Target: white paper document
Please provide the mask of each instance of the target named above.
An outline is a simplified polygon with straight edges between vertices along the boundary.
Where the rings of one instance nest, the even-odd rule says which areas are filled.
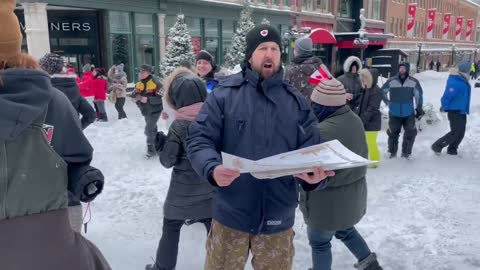
[[[344,146],[338,140],[334,140],[328,142],[298,150],[285,153],[255,161],[249,160],[222,152],[223,165],[227,168],[240,171],[240,173],[249,173],[258,179],[271,179],[295,174],[312,172],[314,168],[322,167],[326,170],[335,170],[365,166],[376,163],[364,158],[352,152]]]

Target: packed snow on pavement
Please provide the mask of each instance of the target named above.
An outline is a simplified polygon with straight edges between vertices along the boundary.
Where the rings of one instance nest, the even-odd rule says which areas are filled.
[[[426,127],[418,134],[414,149],[412,160],[395,159],[391,160],[386,159],[387,145],[387,135],[382,131],[378,142],[384,156],[380,168],[368,170],[369,200],[367,214],[358,225],[358,229],[367,241],[372,251],[376,252],[384,269],[405,270],[445,270],[450,269],[467,270],[480,269],[480,209],[480,138],[480,89],[472,88],[472,111],[468,119],[466,136],[459,149],[460,156],[437,156],[429,149],[432,143],[449,130],[446,115],[442,114],[440,124]],[[135,105],[130,102],[125,106],[129,119],[118,121],[113,104],[107,104],[110,122],[96,123],[85,131],[95,149],[93,165],[102,170],[106,178],[105,190],[91,206],[92,216],[86,236],[97,244],[115,270],[144,269],[145,264],[152,263],[161,234],[163,216],[162,209],[170,178],[170,171],[162,167],[157,158],[145,160],[145,138],[143,134],[144,121]],[[177,269],[182,270],[203,269],[206,236],[205,227],[199,223],[182,229]],[[428,71],[415,76],[422,82],[425,102],[431,102],[438,111],[448,73]],[[294,269],[304,270],[311,266],[310,249],[301,213],[297,210]],[[339,240],[333,241],[334,269],[353,269],[354,258]],[[165,125],[160,119],[159,128],[165,130]],[[252,269],[249,262],[247,269]]]

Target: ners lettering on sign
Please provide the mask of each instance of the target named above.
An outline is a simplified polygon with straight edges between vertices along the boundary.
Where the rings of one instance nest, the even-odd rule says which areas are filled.
[[[76,22],[70,23],[72,22],[51,22],[49,23],[50,27],[50,31],[63,31],[67,32],[71,31],[72,32],[76,31],[81,32],[86,32],[91,31],[92,28],[89,22],[80,23]]]

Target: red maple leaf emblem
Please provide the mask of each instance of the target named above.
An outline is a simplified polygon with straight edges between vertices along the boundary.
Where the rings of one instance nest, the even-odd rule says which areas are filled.
[[[260,32],[261,36],[266,37],[268,35],[269,31],[267,30],[263,30]]]

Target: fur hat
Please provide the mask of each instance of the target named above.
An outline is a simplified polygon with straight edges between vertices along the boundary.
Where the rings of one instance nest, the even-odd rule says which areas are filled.
[[[282,46],[282,41],[281,36],[277,29],[270,25],[261,24],[255,27],[247,33],[246,39],[246,43],[245,60],[249,61],[253,53],[259,45],[265,42],[274,42],[278,44],[279,48],[283,47]]]
[[[143,71],[147,72],[151,74],[153,74],[153,67],[147,64],[144,64],[140,66],[140,71],[143,72]]]
[[[335,107],[342,106],[346,104],[346,91],[342,83],[340,82],[331,75],[326,66],[322,64],[321,67],[327,74],[329,78],[322,79],[318,85],[314,89],[311,96],[311,101],[318,104],[326,106]]]
[[[46,55],[42,57],[39,61],[40,67],[50,75],[58,74],[62,73],[64,65],[64,61],[62,57],[60,55],[52,53],[47,53]]]

